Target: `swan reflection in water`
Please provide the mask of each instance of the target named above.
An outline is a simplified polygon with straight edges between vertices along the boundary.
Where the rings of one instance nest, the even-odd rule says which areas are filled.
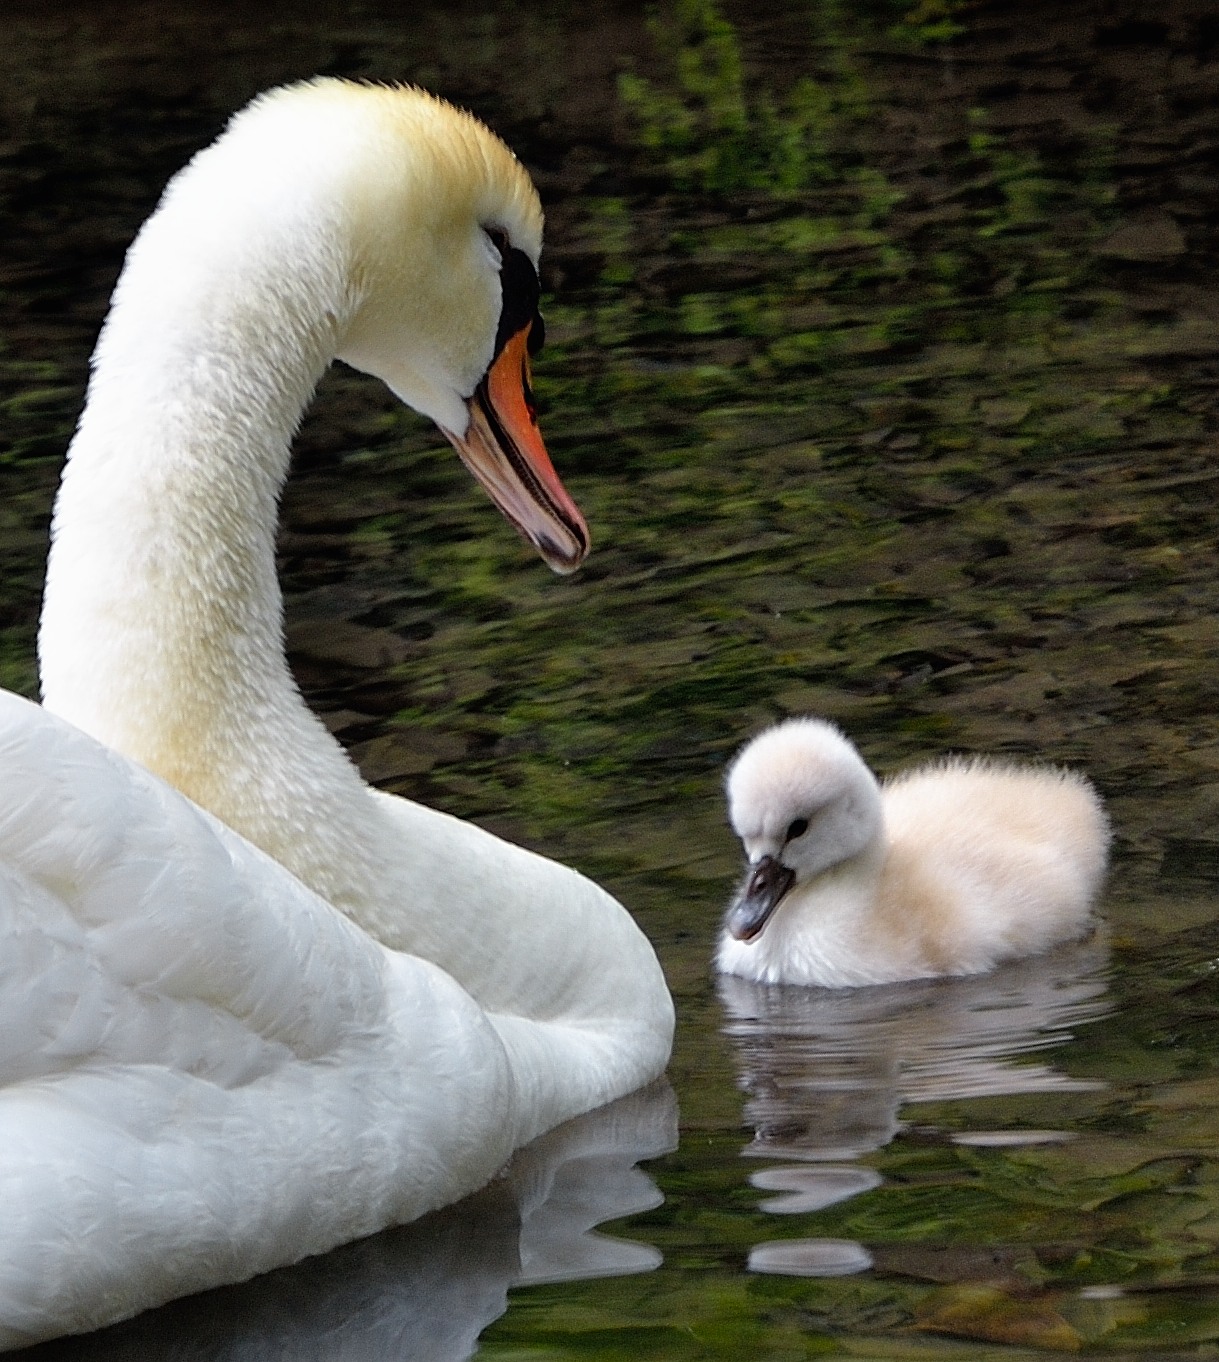
[[[8,1356],[28,1362],[187,1362],[380,1362],[393,1357],[417,1362],[463,1362],[475,1352],[480,1333],[507,1309],[507,1291],[514,1286],[647,1272],[661,1265],[661,1253],[651,1246],[591,1232],[597,1224],[654,1208],[664,1200],[652,1179],[635,1164],[671,1151],[677,1145],[677,1104],[672,1090],[664,1080],[565,1124],[518,1152],[500,1179],[451,1208],[242,1284],[186,1298],[90,1336],[58,1340]]]
[[[1108,1013],[1105,943],[1095,938],[977,976],[857,989],[830,989],[756,984],[732,975],[720,975],[717,988],[726,1013],[725,1030],[738,1052],[747,1121],[756,1130],[744,1156],[801,1162],[757,1171],[750,1180],[755,1187],[782,1194],[761,1203],[762,1210],[781,1214],[810,1213],[881,1185],[874,1169],[853,1161],[888,1144],[900,1130],[899,1110],[906,1103],[1083,1090],[1097,1086],[1027,1057],[1068,1041],[1076,1028]],[[845,1275],[871,1267],[867,1248],[850,1240],[790,1239],[755,1246],[748,1262],[753,1271],[812,1276]],[[955,1132],[956,1142],[989,1145],[1043,1142],[1066,1137],[1060,1132],[1024,1130]]]

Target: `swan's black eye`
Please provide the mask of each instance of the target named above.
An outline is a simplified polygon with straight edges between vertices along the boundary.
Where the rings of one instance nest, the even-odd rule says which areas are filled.
[[[803,835],[807,830],[809,826],[809,821],[805,818],[797,818],[791,823],[787,829],[784,841],[789,842]]]
[[[485,227],[485,231],[501,255],[500,281],[502,303],[493,354],[497,359],[510,338],[526,332],[528,352],[532,355],[541,349],[544,339],[544,327],[539,310],[540,283],[537,272],[528,256],[511,245],[506,234],[499,227]]]

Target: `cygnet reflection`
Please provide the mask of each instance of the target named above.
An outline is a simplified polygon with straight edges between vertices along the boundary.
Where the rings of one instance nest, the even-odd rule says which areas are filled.
[[[514,1285],[651,1271],[661,1263],[655,1248],[589,1232],[597,1223],[655,1207],[664,1198],[636,1162],[671,1151],[677,1144],[677,1104],[671,1088],[662,1081],[556,1129],[518,1153],[501,1178],[464,1201],[410,1225],[391,1230],[243,1284],[187,1298],[90,1336],[59,1340],[8,1356],[30,1362],[259,1362],[376,1362],[401,1358],[416,1362],[463,1362],[475,1352],[480,1333],[507,1309],[507,1291]]]
[[[1011,964],[985,975],[856,989],[761,985],[727,974],[718,979],[718,991],[726,1013],[725,1030],[737,1049],[747,1119],[755,1136],[742,1152],[748,1157],[801,1161],[797,1166],[762,1168],[749,1180],[760,1189],[784,1194],[761,1202],[761,1209],[782,1214],[809,1213],[880,1185],[879,1174],[852,1161],[889,1143],[900,1129],[899,1111],[908,1103],[1087,1089],[1095,1086],[1028,1057],[1069,1040],[1075,1028],[1098,1019],[1111,1008],[1105,996],[1107,949],[1095,939]],[[864,1246],[836,1240],[786,1240],[757,1246],[749,1257],[752,1270],[818,1277],[867,1269],[871,1260]],[[1029,1143],[1065,1137],[1055,1130],[970,1131],[953,1137],[966,1144]]]

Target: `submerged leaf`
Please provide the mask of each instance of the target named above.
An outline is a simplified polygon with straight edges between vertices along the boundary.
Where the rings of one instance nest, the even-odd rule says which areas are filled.
[[[1029,1345],[1056,1351],[1077,1352],[1083,1345],[1082,1336],[1063,1317],[1053,1305],[1042,1299],[1020,1300],[995,1288],[959,1286],[933,1292],[916,1311],[916,1328],[994,1342]]]

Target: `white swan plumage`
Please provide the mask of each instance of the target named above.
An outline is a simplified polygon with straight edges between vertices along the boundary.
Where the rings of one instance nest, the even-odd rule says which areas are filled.
[[[587,529],[545,455],[529,391],[529,355],[540,339],[536,272],[543,217],[531,181],[506,147],[473,118],[418,90],[317,80],[261,96],[175,179],[131,248],[96,352],[86,401],[56,504],[39,648],[44,707],[0,695],[0,961],[0,1202],[0,1347],[95,1327],[186,1292],[241,1279],[455,1200],[493,1175],[514,1147],[657,1076],[669,1058],[674,1012],[655,954],[624,908],[588,879],[460,821],[371,789],[302,700],[285,662],[274,554],[277,512],[292,433],[320,375],[336,356],[383,379],[402,400],[435,420],[507,516],[557,570],[570,571],[588,550]]]
[[[749,858],[745,879],[726,916],[717,951],[718,969],[762,983],[789,983],[830,987],[882,984],[917,978],[982,973],[1007,960],[1033,955],[1088,933],[1107,858],[1110,830],[1100,799],[1086,778],[1063,769],[959,758],[923,766],[880,784],[841,730],[817,718],[798,718],[781,723],[755,737],[732,762],[726,780],[730,820]]]

